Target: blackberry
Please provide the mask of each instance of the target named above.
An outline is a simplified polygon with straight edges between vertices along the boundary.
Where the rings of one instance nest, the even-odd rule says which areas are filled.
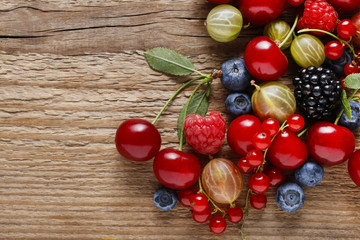
[[[318,67],[310,66],[310,67],[302,69],[299,74],[299,75],[293,78],[293,83],[295,87],[294,93],[299,109],[303,112],[304,116],[310,119],[320,119],[327,116],[331,115],[333,109],[336,105],[340,98],[342,90],[341,82],[337,80],[335,73],[331,70],[323,67]]]

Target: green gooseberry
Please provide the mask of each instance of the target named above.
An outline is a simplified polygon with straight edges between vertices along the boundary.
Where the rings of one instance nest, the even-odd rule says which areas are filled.
[[[289,33],[291,29],[290,25],[286,22],[282,20],[273,20],[265,25],[264,31],[264,35],[272,39],[278,45],[283,42]],[[283,50],[287,49],[290,45],[293,39],[293,35],[290,35],[286,42],[282,45],[280,49]]]
[[[303,34],[296,37],[293,41],[290,48],[291,54],[296,63],[300,66],[304,68],[311,66],[319,67],[325,60],[325,56],[324,47],[323,43],[316,37],[312,35],[308,34]]]
[[[243,25],[243,18],[241,12],[235,7],[231,5],[226,4],[222,4],[213,8],[209,13],[206,20],[206,24],[207,30],[210,36],[215,40],[219,42],[229,42],[236,39],[240,33]]]

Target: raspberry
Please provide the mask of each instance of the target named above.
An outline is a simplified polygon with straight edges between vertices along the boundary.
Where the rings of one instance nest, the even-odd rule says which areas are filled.
[[[323,0],[306,0],[304,5],[305,7],[303,14],[300,18],[297,24],[297,28],[300,29],[308,28],[313,29],[317,29],[324,30],[329,32],[333,32],[337,24],[338,14],[331,5]],[[314,32],[314,34],[319,35],[323,35],[323,33],[318,32]]]
[[[193,148],[197,152],[201,154],[208,155],[217,153],[223,143],[225,135],[226,127],[226,122],[219,112],[213,111],[207,117],[203,117],[198,114],[191,114],[186,117],[184,124],[184,131],[185,137],[187,144]]]

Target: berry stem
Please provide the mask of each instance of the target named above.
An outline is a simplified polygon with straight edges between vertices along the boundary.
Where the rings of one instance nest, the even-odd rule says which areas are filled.
[[[206,78],[208,76],[203,75],[201,76],[200,76],[191,80],[190,80],[182,85],[173,95],[166,103],[160,111],[155,118],[152,123],[154,125],[160,117],[166,108],[180,92],[192,83],[200,79]]]
[[[211,74],[210,74],[206,76],[205,77],[196,87],[191,94],[186,104],[184,112],[183,122],[184,123],[185,121],[190,103],[193,97],[199,88],[203,85],[207,83],[211,83],[213,79],[211,76]],[[183,127],[184,129],[184,124],[183,124],[182,129],[180,136],[179,150],[182,151],[184,139],[184,134]]]
[[[208,201],[215,207],[215,211],[211,214],[217,213],[215,212],[219,211],[223,213],[223,217],[225,217],[226,213],[225,211],[218,207],[215,203],[205,191],[202,187],[201,180],[201,179],[200,177],[198,181],[199,183],[199,193],[203,194],[204,195],[208,198]]]
[[[286,119],[282,124],[278,131],[271,139],[271,144],[273,141],[279,133],[279,132],[283,131],[286,127],[288,127],[287,123],[286,125],[287,121]],[[265,159],[269,148],[267,148],[264,152],[264,160],[262,164],[257,168],[256,172],[259,172],[264,165],[266,164],[266,160]]]
[[[303,129],[298,135],[298,137],[300,137],[305,133],[306,133],[309,128],[308,126],[307,128]]]
[[[240,226],[239,231],[241,234],[242,239],[245,240],[247,239],[247,237],[243,230],[245,221],[246,217],[247,218],[249,211],[249,199],[252,192],[251,188],[250,190],[249,188],[247,193],[245,205],[243,209],[244,216],[242,220],[242,224]]]
[[[292,27],[286,37],[280,44],[278,47],[281,48],[287,41],[291,36],[293,33],[297,24],[299,15],[297,15],[295,19]]]

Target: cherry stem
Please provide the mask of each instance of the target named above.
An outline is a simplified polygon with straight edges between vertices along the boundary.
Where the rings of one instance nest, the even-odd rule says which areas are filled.
[[[202,80],[196,87],[191,94],[186,104],[184,111],[183,121],[182,128],[180,136],[179,151],[182,151],[184,140],[184,133],[183,129],[184,129],[185,118],[186,118],[190,103],[193,97],[199,88],[203,85],[207,83],[211,83],[213,79],[211,76],[211,74],[208,75],[204,77],[206,78]]]
[[[289,32],[285,38],[278,46],[280,48],[286,43],[293,33],[297,24],[299,15],[297,15],[295,19],[292,27]]]
[[[160,111],[155,118],[152,123],[154,125],[160,117],[166,108],[174,99],[180,92],[192,83],[200,79],[206,78],[208,76],[200,76],[191,80],[190,80],[182,85],[173,95],[166,103]]]
[[[200,193],[206,196],[209,202],[215,207],[215,211],[211,214],[218,212],[216,211],[219,211],[223,213],[223,217],[225,217],[226,213],[223,209],[219,208],[215,203],[205,191],[202,187],[201,180],[201,179],[200,177],[198,181],[199,183],[199,193]]]
[[[299,35],[299,33],[310,32],[320,32],[328,35],[334,38],[340,42],[347,45],[353,54],[355,54],[354,48],[353,48],[351,44],[348,44],[350,43],[341,39],[335,35],[329,32],[323,30],[317,29],[302,29],[297,32]]]
[[[296,136],[300,137],[305,133],[306,133],[309,128],[310,127],[308,127],[304,129]]]

